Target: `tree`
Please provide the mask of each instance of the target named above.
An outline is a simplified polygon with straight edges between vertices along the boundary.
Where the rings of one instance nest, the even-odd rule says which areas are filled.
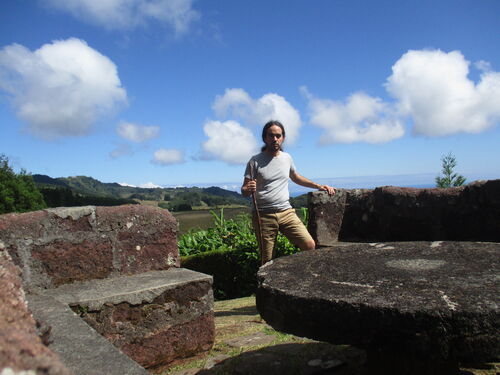
[[[22,212],[38,210],[46,207],[42,194],[36,187],[31,175],[28,174],[24,169],[17,175],[9,164],[8,158],[0,153],[0,214],[12,212]]]
[[[466,179],[461,175],[454,173],[454,169],[457,164],[456,160],[453,154],[450,152],[441,158],[442,164],[442,176],[437,176],[435,180],[437,187],[445,188],[455,186],[461,186],[465,183]]]

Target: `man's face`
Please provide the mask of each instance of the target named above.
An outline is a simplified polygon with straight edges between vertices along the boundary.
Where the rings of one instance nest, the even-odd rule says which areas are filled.
[[[282,131],[280,127],[276,125],[269,127],[266,134],[265,143],[268,151],[272,151],[274,152],[279,151],[284,140],[284,135],[283,137]]]

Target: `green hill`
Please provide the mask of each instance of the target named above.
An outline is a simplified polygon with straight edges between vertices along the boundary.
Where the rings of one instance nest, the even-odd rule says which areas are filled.
[[[91,177],[83,176],[77,176],[53,178],[45,175],[35,174],[33,180],[44,196],[47,203],[51,207],[63,205],[81,205],[83,201],[89,204],[109,205],[102,203],[109,202],[111,206],[116,204],[137,203],[144,201],[156,201],[160,207],[167,208],[174,211],[191,209],[197,206],[203,206],[212,207],[224,205],[249,205],[249,200],[238,193],[217,187],[201,188],[196,187],[168,188],[146,188],[123,186],[117,183],[104,183]],[[93,199],[98,203],[92,203]]]

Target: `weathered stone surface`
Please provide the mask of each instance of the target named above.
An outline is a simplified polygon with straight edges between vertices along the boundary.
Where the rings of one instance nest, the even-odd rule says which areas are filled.
[[[209,350],[214,340],[212,277],[192,271],[179,269],[180,261],[177,246],[177,221],[168,211],[146,206],[133,205],[114,207],[80,207],[52,209],[23,214],[0,215],[0,253],[10,253],[21,269],[25,288],[30,292],[32,306],[46,326],[50,320],[56,323],[57,339],[53,346],[62,354],[76,374],[143,374],[145,370],[128,359],[120,357],[116,345],[132,358],[149,367],[162,366],[176,359]],[[68,308],[68,304],[84,316],[88,323],[115,345],[105,345],[96,338],[97,334]],[[33,356],[43,364],[45,353],[26,348]],[[19,333],[9,330],[7,340],[14,340]],[[15,351],[13,358],[25,358]],[[57,302],[50,307],[50,298]]]
[[[11,255],[15,262],[22,269],[24,282],[27,287],[48,288],[72,282],[106,277],[117,274],[135,274],[155,270],[163,270],[172,267],[179,267],[180,263],[176,240],[177,230],[177,221],[168,211],[152,207],[135,205],[111,207],[96,207],[92,206],[51,209],[21,214],[0,215],[0,243]]]
[[[215,335],[214,332],[214,319],[213,314],[202,315],[195,319],[178,325],[166,326],[150,335],[139,340],[133,340],[125,342],[120,348],[123,352],[133,359],[147,368],[152,368],[171,363],[175,360],[184,358],[207,351],[212,347]]]
[[[113,271],[113,256],[109,239],[105,238],[100,238],[96,241],[90,240],[84,240],[79,243],[69,243],[64,240],[55,240],[45,245],[34,245],[31,250],[31,255],[33,259],[38,261],[44,276],[47,276],[51,281],[52,285],[57,286],[62,284],[69,283],[79,280],[85,280],[97,278],[101,279],[110,275]],[[71,250],[67,249],[71,246]]]
[[[63,365],[56,354],[45,346],[37,333],[36,324],[27,307],[22,288],[19,268],[13,264],[6,250],[0,249],[0,372],[10,369],[16,372],[21,371],[32,371],[32,374],[63,375],[69,375],[73,373]],[[51,328],[46,327],[46,334]]]
[[[394,187],[390,186],[380,187],[372,190],[368,189],[339,190],[334,196],[329,197],[323,192],[309,193],[310,220],[309,225],[313,237],[320,246],[331,246],[337,238],[341,241],[410,241],[433,240],[486,241],[500,242],[500,179],[490,181],[477,181],[466,186],[444,189],[440,188],[424,189]]]
[[[500,352],[498,294],[500,244],[467,242],[397,242],[393,243],[353,244],[302,253],[278,259],[260,269],[258,276],[257,307],[262,317],[274,328],[297,335],[339,344],[347,343],[367,349],[373,360],[376,352],[395,353],[394,358],[416,358],[421,363],[430,360],[445,366],[456,361],[484,361],[498,358]]]
[[[115,234],[114,255],[117,268],[125,274],[135,274],[152,270],[163,270],[173,266],[180,267],[180,259],[177,247],[177,237],[178,225],[174,217],[166,210],[140,205],[133,206],[97,207],[96,211],[98,227],[102,232]]]
[[[120,351],[107,340],[89,326],[66,305],[48,296],[30,294],[27,298],[29,307],[38,321],[46,322],[51,328],[51,339],[48,347],[57,353],[66,366],[73,371],[75,375],[148,375],[147,371]]]
[[[88,324],[122,351],[143,366],[148,368],[165,365],[177,359],[208,350],[213,345],[215,330],[213,315],[213,305],[212,280],[210,276],[186,269],[171,268],[163,271],[152,271],[137,275],[112,277],[103,279],[63,285],[45,293],[61,302],[72,306],[74,311],[80,314]]]
[[[309,195],[309,222],[308,229],[315,240],[317,246],[331,246],[337,243],[346,205],[347,191],[342,189],[337,189],[336,194],[330,196],[325,192],[314,192]]]

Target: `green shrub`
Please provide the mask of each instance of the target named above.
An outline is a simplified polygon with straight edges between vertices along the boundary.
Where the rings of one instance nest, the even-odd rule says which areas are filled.
[[[227,299],[247,296],[255,292],[256,284],[256,274],[260,264],[260,259],[256,237],[252,227],[250,215],[246,214],[238,215],[236,219],[225,220],[223,208],[219,215],[211,211],[214,221],[214,227],[206,230],[191,231],[181,236],[178,243],[180,253],[182,257],[182,267],[208,274],[214,277],[213,291],[216,299]],[[298,248],[291,244],[287,238],[278,233],[276,248],[276,257],[297,253]],[[303,208],[301,212],[302,220],[307,220],[307,209]]]
[[[247,253],[236,250],[216,250],[181,258],[181,263],[182,267],[207,274],[212,275],[214,280],[213,284],[214,298],[218,300],[231,299],[250,295],[254,293],[256,288],[256,274],[260,264],[256,251]]]
[[[2,154],[0,156],[0,214],[12,212],[24,212],[37,210],[45,208],[46,205],[42,195],[35,185],[32,176],[24,170],[17,174],[10,165],[8,158]]]

